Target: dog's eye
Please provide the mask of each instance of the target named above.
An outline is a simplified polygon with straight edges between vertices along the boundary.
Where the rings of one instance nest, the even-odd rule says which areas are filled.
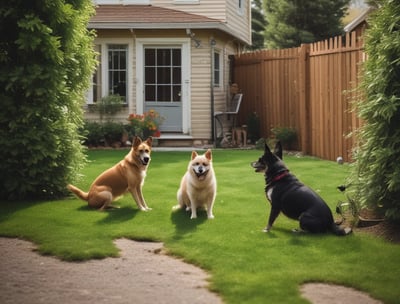
[[[198,166],[201,164],[198,162],[196,162],[195,165]]]
[[[206,163],[201,164],[206,167],[207,166],[209,165]]]

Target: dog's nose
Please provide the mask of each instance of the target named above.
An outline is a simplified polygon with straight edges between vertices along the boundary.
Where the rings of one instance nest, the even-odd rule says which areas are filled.
[[[203,173],[203,167],[199,167],[198,171],[200,172],[198,173]]]
[[[148,157],[144,157],[143,160],[146,165],[149,161],[151,159]]]

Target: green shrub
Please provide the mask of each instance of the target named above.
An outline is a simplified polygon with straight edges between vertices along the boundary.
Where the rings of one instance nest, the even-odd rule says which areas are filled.
[[[84,129],[80,131],[82,135],[85,139],[84,144],[90,147],[91,146],[97,147],[105,144],[105,140],[104,131],[102,126],[99,122],[85,121]]]
[[[0,48],[0,97],[2,108],[0,112],[0,173],[0,199],[33,199],[47,197],[58,197],[66,193],[65,185],[77,176],[85,158],[81,144],[82,137],[76,132],[83,123],[81,106],[94,66],[93,36],[88,31],[86,27],[94,7],[90,0],[49,0],[34,4],[30,1],[17,0],[2,3],[0,10],[0,33],[1,37]]]
[[[275,127],[277,128],[272,128],[271,131],[274,135],[275,139],[281,141],[282,144],[284,148],[288,149],[292,149],[297,139],[297,132],[294,128],[284,127]]]
[[[253,112],[249,114],[247,121],[247,133],[248,131],[247,137],[252,143],[256,143],[256,142],[260,137],[260,120],[257,114],[258,113]]]
[[[107,144],[107,145],[111,146],[113,143],[117,142],[121,142],[121,139],[125,129],[123,124],[121,123],[111,122],[107,122],[102,125],[102,127],[103,131],[105,140]]]
[[[97,103],[90,106],[89,109],[92,112],[98,112],[100,116],[100,120],[103,120],[104,117],[111,116],[115,114],[121,110],[124,104],[123,98],[119,95],[109,95],[102,98]]]
[[[374,12],[369,20],[369,28],[366,33],[365,50],[368,56],[364,68],[364,72],[360,89],[364,98],[357,103],[358,113],[365,123],[359,132],[360,145],[354,156],[356,161],[351,179],[356,188],[356,196],[362,206],[368,206],[382,209],[388,218],[394,220],[400,220],[400,114],[400,62],[399,58],[400,50],[400,5],[399,1],[384,0],[378,1],[380,8]]]

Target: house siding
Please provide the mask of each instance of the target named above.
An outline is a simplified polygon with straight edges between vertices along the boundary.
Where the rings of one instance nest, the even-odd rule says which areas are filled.
[[[226,15],[226,6],[228,1],[224,0],[200,0],[199,3],[192,4],[188,4],[188,2],[180,3],[175,2],[172,0],[152,0],[151,3],[152,5],[177,10],[183,11],[189,13],[200,15],[215,19],[222,21],[226,21],[227,16]]]
[[[222,72],[220,86],[213,88],[214,98],[214,111],[225,111],[227,100],[229,93],[229,55],[236,55],[240,52],[243,42],[250,39],[245,35],[250,33],[248,29],[250,20],[247,11],[250,7],[250,1],[244,1],[243,15],[238,13],[237,1],[213,0],[200,0],[198,4],[178,4],[172,0],[151,0],[152,5],[175,10],[179,10],[189,13],[196,14],[216,19],[228,25],[232,30],[231,34],[215,29],[192,29],[196,39],[200,41],[200,46],[196,46],[193,40],[191,44],[190,51],[190,77],[189,112],[182,115],[190,115],[190,120],[188,134],[195,140],[209,141],[212,137],[212,125],[211,74],[212,47],[210,42],[213,38],[216,43],[214,47],[220,54],[220,58],[222,62]],[[141,67],[142,62],[137,62],[136,46],[136,39],[150,38],[162,40],[166,38],[189,39],[185,29],[135,29],[131,30],[113,29],[96,29],[97,37],[94,43],[111,43],[115,39],[124,39],[133,45],[129,54],[130,62],[131,83],[128,84],[128,104],[122,111],[106,119],[125,123],[129,113],[139,113],[141,109],[136,106],[141,103],[137,99],[137,84],[141,79],[137,79],[136,66]],[[89,120],[98,120],[99,114],[86,111],[85,118]]]
[[[152,5],[182,11],[189,13],[200,15],[210,18],[216,19],[227,24],[225,25],[231,30],[231,34],[237,37],[248,44],[251,44],[251,29],[250,25],[251,21],[251,17],[250,0],[243,0],[243,7],[240,14],[237,0],[202,0],[197,4],[179,4],[171,0],[151,0]]]

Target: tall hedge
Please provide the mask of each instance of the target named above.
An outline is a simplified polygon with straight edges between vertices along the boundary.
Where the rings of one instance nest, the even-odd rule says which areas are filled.
[[[356,188],[358,198],[362,206],[370,206],[384,211],[387,218],[393,220],[400,220],[400,2],[396,0],[377,0],[376,2],[378,9],[373,13],[368,21],[369,28],[366,34],[365,49],[367,57],[361,88],[364,93],[364,99],[358,103],[359,114],[365,123],[360,133],[360,146],[355,155],[355,170],[352,178]]]
[[[91,0],[17,0],[3,1],[0,7],[0,107],[0,200],[35,199],[47,197],[57,197],[65,194],[65,185],[75,177],[83,162],[84,155],[77,130],[83,124],[81,107],[95,63],[93,47],[93,36],[87,29],[87,23],[94,10]]]

